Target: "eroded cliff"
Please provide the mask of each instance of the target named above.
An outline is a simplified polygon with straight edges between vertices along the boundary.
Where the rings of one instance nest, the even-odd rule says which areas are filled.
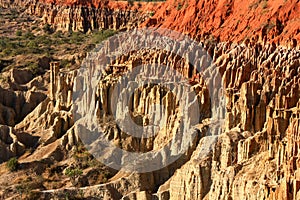
[[[298,32],[287,32],[288,46],[283,46],[270,42],[271,38],[281,37],[283,35],[271,32],[259,38],[255,37],[240,44],[206,39],[196,43],[207,52],[211,62],[199,52],[192,51],[196,56],[181,57],[173,53],[187,50],[185,42],[169,47],[168,52],[157,49],[145,49],[130,52],[113,60],[98,77],[97,90],[83,99],[81,107],[74,103],[74,91],[87,91],[86,85],[80,83],[89,83],[89,75],[77,79],[81,69],[61,68],[59,63],[53,61],[46,73],[36,77],[28,70],[12,69],[3,74],[8,77],[9,87],[1,87],[0,110],[0,160],[5,161],[18,155],[20,164],[18,172],[8,172],[2,163],[1,169],[1,195],[5,198],[12,195],[17,199],[19,191],[26,193],[22,184],[14,180],[14,175],[25,176],[25,183],[34,188],[26,197],[43,199],[72,197],[81,198],[116,199],[285,199],[300,199],[299,142],[300,77],[299,76],[300,52],[297,42]],[[74,5],[63,6],[24,1],[15,3],[15,6],[24,5],[29,13],[43,17],[45,23],[49,23],[59,30],[90,31],[88,30],[113,28],[118,29],[137,27],[145,18],[135,11],[123,10],[97,9]],[[183,154],[178,151],[184,144],[185,140],[175,141],[175,147],[171,155],[167,150],[157,153],[158,162],[163,161],[158,169],[141,173],[128,172],[132,163],[117,157],[127,171],[110,169],[104,166],[93,163],[90,159],[97,156],[97,145],[99,141],[108,140],[117,147],[128,152],[148,152],[160,150],[174,138],[192,135]],[[88,107],[93,109],[103,134],[93,138],[87,146],[88,152],[79,149],[82,144],[84,129],[74,125],[76,119],[75,110]],[[127,75],[136,69],[139,74],[143,72],[157,79],[161,76],[176,89],[169,90],[156,84],[149,84],[140,77]],[[154,128],[151,123],[164,124],[163,129],[151,137],[140,137],[128,134],[130,132],[147,132],[147,127]],[[178,71],[191,87],[187,89],[184,84],[176,79],[168,80],[168,72],[173,70]],[[225,109],[216,108],[211,96],[225,99]],[[240,39],[233,30],[233,35],[223,32],[220,36],[221,40],[229,38]],[[216,113],[224,119],[223,126],[214,126]],[[126,95],[126,87],[130,84],[134,85],[129,99]],[[139,44],[135,37],[128,37],[126,43]],[[138,127],[126,126],[126,118],[132,120]],[[194,130],[185,135],[180,135],[186,127]],[[167,163],[168,157],[178,156],[175,162]],[[190,25],[184,24],[188,32],[193,33],[194,29]],[[193,68],[198,64],[208,70],[200,71]],[[83,171],[67,178],[68,171],[75,173],[78,169]],[[210,81],[216,81],[218,87],[209,88]],[[158,11],[147,23],[161,15]],[[95,70],[95,63],[90,63],[89,70]],[[160,22],[153,21],[164,26],[169,22]],[[107,151],[112,155],[116,155],[118,151]],[[295,2],[292,14],[298,9]],[[182,102],[175,94],[185,98]],[[186,8],[195,7],[192,2]],[[176,13],[188,13],[179,9]],[[294,22],[286,21],[288,27]],[[113,50],[107,45],[107,52]],[[4,185],[10,179],[12,184]],[[29,177],[34,177],[34,185]],[[174,24],[180,31],[181,26]],[[235,3],[229,2],[229,7]],[[130,115],[125,115],[126,109]],[[123,99],[118,103],[117,98]],[[111,107],[115,103],[117,108]]]

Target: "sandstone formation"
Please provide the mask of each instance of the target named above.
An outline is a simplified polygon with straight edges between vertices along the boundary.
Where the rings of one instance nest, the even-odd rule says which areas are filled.
[[[225,43],[220,43],[213,46],[205,46],[211,54],[224,82],[226,102],[226,112],[224,129],[220,134],[209,136],[208,126],[212,121],[200,120],[199,124],[195,126],[198,135],[185,155],[176,162],[167,167],[154,172],[139,174],[120,174],[115,176],[110,183],[82,188],[85,197],[97,196],[101,198],[124,199],[230,199],[298,199],[299,195],[298,148],[297,135],[298,127],[299,91],[297,67],[299,63],[299,49],[290,49],[272,44],[267,45],[257,44],[253,46],[249,45],[229,45]],[[169,115],[169,125],[173,129],[161,131],[155,138],[146,138],[142,139],[129,136],[120,130],[115,123],[110,123],[112,112],[109,107],[106,99],[112,94],[108,89],[114,87],[109,84],[116,84],[117,77],[121,76],[120,65],[125,71],[132,68],[127,65],[140,57],[134,54],[118,60],[108,69],[107,74],[101,82],[97,93],[100,105],[98,115],[103,124],[112,124],[106,127],[105,136],[124,149],[144,152],[160,147],[170,136],[176,126],[176,119]],[[134,92],[132,110],[141,113],[144,117],[137,119],[137,123],[147,123],[147,119],[145,119],[150,102],[156,99],[171,103],[168,99],[168,93],[161,97],[156,97],[159,93],[156,86],[150,87],[146,85],[140,91]],[[159,58],[169,56],[169,60],[173,60],[173,54],[162,56],[160,51],[144,54],[140,51],[137,55],[145,55],[154,59],[140,59],[149,62],[161,62]],[[62,190],[43,192],[45,199],[58,195],[64,195]],[[169,65],[180,67],[176,70],[184,72],[184,62],[180,65],[181,61],[177,60]],[[203,119],[209,117],[212,111],[199,107],[204,114]],[[203,94],[205,99],[209,99],[209,93],[199,90],[198,95]],[[78,190],[69,188],[70,193],[77,194]],[[193,82],[194,86],[201,82]],[[205,89],[202,84],[200,88]]]
[[[155,15],[150,19],[145,22],[144,26],[157,26],[179,31],[200,39],[204,37],[211,40],[222,41],[231,41],[240,42],[246,39],[257,39],[261,41],[274,41],[283,44],[289,43],[292,38],[300,40],[300,29],[298,21],[299,17],[299,1],[286,1],[282,0],[276,1],[252,0],[244,1],[233,1],[229,0],[223,1],[218,0],[210,1],[200,0],[178,1],[168,0],[165,4],[161,4],[156,10]]]
[[[0,2],[3,7],[18,7],[20,6],[25,8],[25,10],[28,14],[35,15],[42,18],[44,24],[50,24],[55,30],[68,31],[80,31],[85,33],[90,31],[97,30],[109,29],[120,30],[125,30],[130,28],[139,26],[150,14],[140,12],[137,10],[124,9],[116,10],[111,8],[107,6],[100,6],[99,8],[91,7],[87,7],[80,5],[62,5],[48,4],[42,1],[18,1],[18,0],[8,3],[4,0]]]
[[[1,73],[8,77],[8,86],[0,85],[0,163],[5,162],[13,157],[18,157],[21,171],[1,173],[1,183],[8,182],[16,174],[50,179],[58,174],[78,168],[83,169],[82,174],[64,179],[75,184],[62,184],[54,187],[43,181],[33,190],[38,199],[59,199],[69,197],[104,199],[188,199],[203,200],[226,199],[269,199],[300,200],[299,132],[300,128],[300,79],[299,75],[300,51],[296,40],[299,36],[298,25],[295,21],[300,3],[293,1],[278,7],[272,2],[267,2],[267,12],[273,14],[250,18],[263,9],[260,2],[247,2],[253,11],[244,16],[249,22],[235,22],[234,17],[240,14],[237,10],[239,1],[226,2],[226,9],[222,9],[224,2],[189,1],[186,6],[159,4],[159,9],[151,19],[147,20],[148,14],[126,9],[95,7],[95,1],[65,5],[36,1],[9,1],[1,0],[1,6],[23,6],[27,12],[41,17],[57,30],[86,32],[96,29],[115,29],[122,30],[136,27],[146,20],[145,25],[169,27],[200,37],[196,45],[204,49],[194,49],[186,42],[170,43],[166,40],[161,49],[153,48],[133,49],[143,41],[147,41],[147,35],[138,35],[138,30],[124,41],[116,39],[103,47],[105,52],[112,51],[123,44],[131,44],[125,54],[105,60],[105,53],[92,51],[80,69],[61,68],[59,62],[51,62],[48,71],[37,77],[30,71],[23,69],[13,69]],[[78,149],[82,141],[92,155],[114,169],[113,162],[120,163],[121,168],[112,170],[112,177],[100,184],[100,169],[94,167],[90,159],[88,168],[83,167],[82,153]],[[141,173],[130,171],[135,165],[117,149],[138,153],[156,152],[151,157],[156,161],[151,167],[143,155],[135,160],[146,170]],[[228,39],[242,41],[255,27],[246,27],[266,18],[277,23],[271,28],[267,25],[260,27],[256,32],[260,36],[247,39],[242,43],[223,42]],[[1,197],[6,198],[13,194],[13,198],[18,198],[18,187],[1,185]],[[96,123],[91,125],[85,117],[90,111],[95,115]],[[159,83],[168,82],[163,86],[146,82],[147,75]],[[110,141],[116,148],[106,149],[102,141]],[[285,46],[274,43],[273,41],[289,40],[289,44]],[[151,37],[151,44],[159,45],[162,40]],[[200,11],[212,17],[203,21]],[[103,155],[114,155],[113,159],[101,160]],[[163,21],[164,16],[176,20],[172,25],[169,20]],[[103,60],[107,61],[105,68],[98,68]],[[101,134],[88,128],[97,127]],[[219,38],[208,38],[208,32]],[[155,133],[155,135],[137,135],[141,133]],[[287,17],[283,12],[286,8],[290,12]],[[170,72],[177,71],[179,78]],[[154,125],[163,127],[157,131]],[[75,166],[77,158],[81,163]],[[295,27],[283,34],[296,23]],[[81,117],[86,120],[79,124]],[[177,159],[168,162],[173,157]]]
[[[300,29],[298,21],[299,15],[299,2],[292,0],[288,1],[282,0],[272,2],[260,0],[250,0],[245,2],[239,1],[221,1],[217,0],[209,2],[202,0],[176,1],[170,0],[149,5],[142,3],[130,5],[128,3],[116,1],[68,1],[62,2],[53,0],[25,1],[15,0],[9,3],[5,0],[1,0],[0,4],[5,7],[23,7],[29,13],[43,18],[44,22],[50,24],[57,30],[70,31],[81,31],[86,32],[96,29],[127,29],[140,26],[145,27],[153,26],[166,28],[178,31],[189,35],[200,40],[204,38],[214,41],[228,41],[241,42],[245,40],[274,41],[287,46],[290,42],[294,43],[300,40]]]

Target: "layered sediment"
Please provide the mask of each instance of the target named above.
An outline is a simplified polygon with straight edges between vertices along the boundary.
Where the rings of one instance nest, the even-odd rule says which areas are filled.
[[[90,184],[82,178],[90,177],[86,173],[77,179],[77,188],[64,186],[58,189],[40,188],[37,193],[41,199],[62,198],[67,194],[87,198],[112,199],[242,199],[291,199],[296,200],[300,198],[299,143],[300,77],[299,73],[300,53],[296,38],[300,35],[294,29],[283,36],[283,32],[295,22],[280,17],[278,23],[265,34],[239,44],[208,39],[198,43],[209,55],[211,62],[199,52],[192,51],[196,56],[180,56],[173,53],[188,50],[185,43],[169,46],[169,51],[141,49],[113,59],[97,77],[96,89],[90,94],[82,99],[80,107],[74,101],[74,91],[89,91],[87,85],[81,83],[89,83],[91,76],[80,76],[80,69],[68,69],[60,68],[59,63],[52,62],[47,73],[35,78],[33,74],[26,70],[12,69],[6,72],[10,86],[0,88],[0,161],[4,162],[17,155],[23,167],[30,163],[60,163],[59,167],[65,170],[69,167],[64,161],[73,156],[77,145],[81,143],[83,130],[76,126],[77,109],[92,108],[103,134],[95,138],[87,145],[94,155],[93,148],[103,139],[111,142],[118,148],[128,152],[138,152],[143,153],[160,150],[171,142],[173,137],[194,136],[186,140],[181,140],[174,144],[172,154],[179,157],[175,162],[163,163],[156,171],[128,172],[132,163],[125,162],[121,164],[127,171],[118,169],[114,176],[102,184]],[[2,6],[16,6],[24,5],[26,12],[43,17],[45,23],[49,23],[58,30],[87,31],[97,29],[116,29],[121,30],[138,26],[146,19],[138,11],[122,10],[114,10],[110,8],[94,8],[77,5],[54,5],[37,2],[15,1],[10,5],[5,1],[1,1]],[[137,76],[129,76],[136,68],[138,73],[146,72],[157,80],[161,76],[166,80],[171,77],[167,73],[173,70],[186,80],[184,84],[175,78],[167,82],[176,88],[172,90],[145,82]],[[176,16],[180,19],[188,14],[183,8],[170,14],[157,12],[146,24],[169,26],[166,22],[160,22],[160,16]],[[218,31],[212,28],[210,33],[215,34],[232,20],[231,15],[221,15],[212,22],[218,24]],[[153,133],[154,127],[152,123],[164,126],[156,134],[149,137],[127,134],[139,131]],[[238,31],[231,35],[224,31],[220,36],[220,40],[235,38],[243,41],[248,32],[242,32],[240,37],[236,35]],[[166,161],[170,156],[166,150],[157,154],[160,160]],[[189,33],[193,34],[206,33],[197,30],[183,23]],[[286,47],[268,41],[282,41],[281,37],[290,42]],[[225,99],[224,109],[215,105],[218,99]],[[131,44],[139,43],[135,36],[125,41]],[[228,2],[231,12],[235,13],[236,3]],[[298,8],[295,2],[290,9],[293,17]],[[215,114],[225,120],[221,124],[216,124]],[[186,142],[189,146],[183,154],[179,151]],[[202,72],[194,68],[198,65],[205,68]],[[128,126],[126,119],[137,126]],[[272,13],[274,5],[269,2],[270,10]],[[107,44],[106,51],[114,50]],[[96,70],[95,65],[91,65],[90,71]],[[184,101],[180,101],[176,94],[183,97]],[[190,128],[192,132],[184,132],[185,128]],[[213,82],[218,87],[208,87]],[[180,25],[173,24],[180,30]],[[189,9],[195,5],[191,2]],[[7,197],[4,191],[1,196]],[[134,87],[128,88],[131,83]]]
[[[230,45],[226,43],[222,43],[212,46],[205,46],[214,58],[215,67],[219,70],[225,87],[226,109],[224,128],[220,134],[210,135],[207,128],[209,128],[211,111],[200,107],[201,112],[206,113],[196,126],[197,136],[184,156],[176,163],[155,172],[140,174],[120,174],[113,178],[111,183],[85,188],[83,190],[86,197],[97,196],[129,199],[134,198],[185,199],[297,199],[299,195],[298,145],[297,134],[299,126],[299,99],[298,95],[299,85],[297,69],[299,58],[299,50],[274,45]],[[121,57],[107,72],[104,82],[100,82],[98,96],[100,106],[98,116],[106,126],[105,136],[118,146],[128,151],[134,151],[145,152],[159,147],[170,139],[170,134],[176,130],[176,112],[170,111],[166,127],[170,127],[153,138],[146,138],[142,139],[129,136],[118,128],[115,123],[110,123],[112,113],[106,101],[111,93],[108,88],[112,88],[118,78],[131,68],[129,63],[146,55],[150,55],[158,64],[161,53],[145,54],[141,52],[136,56]],[[147,123],[147,118],[150,105],[156,99],[176,107],[169,98],[168,93],[162,94],[158,92],[156,86],[150,87],[146,85],[135,92],[132,101],[133,120],[137,123],[142,124]],[[177,70],[185,72],[185,65],[178,60],[169,66],[176,66]],[[204,95],[203,99],[210,99],[209,94],[199,89],[196,95]],[[45,197],[53,196],[52,192],[46,191]],[[135,119],[137,113],[144,117]],[[76,195],[76,190],[68,190]],[[192,81],[194,86],[200,83]],[[202,84],[199,88],[205,89]],[[192,76],[186,75],[191,80]],[[203,105],[209,105],[205,101]],[[120,71],[120,66],[124,69]]]
[[[50,24],[54,30],[59,31],[78,31],[86,33],[95,30],[113,29],[116,30],[127,30],[134,27],[137,27],[149,17],[149,14],[141,12],[137,10],[125,9],[114,9],[106,5],[99,5],[99,7],[88,7],[84,5],[80,4],[70,4],[72,5],[61,4],[57,5],[53,3],[49,3],[41,1],[19,1],[17,0],[9,3],[4,0],[0,2],[3,7],[10,7],[21,8],[29,14],[42,18],[44,24]]]

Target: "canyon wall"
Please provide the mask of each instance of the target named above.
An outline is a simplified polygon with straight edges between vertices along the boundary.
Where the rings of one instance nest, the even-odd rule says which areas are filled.
[[[54,30],[69,31],[79,31],[84,33],[95,30],[111,29],[118,30],[126,30],[130,28],[137,27],[149,17],[149,13],[144,13],[135,9],[136,10],[126,9],[114,9],[107,6],[94,7],[89,7],[78,4],[66,5],[65,4],[57,5],[53,3],[48,3],[41,1],[32,1],[28,0],[24,1],[17,1],[8,2],[5,0],[1,0],[0,3],[3,7],[7,7],[20,8],[29,14],[37,16],[43,18],[43,23],[51,25]]]
[[[169,0],[164,4],[162,4],[156,9],[153,17],[144,23],[145,26],[154,26],[172,29],[190,35],[195,38],[203,39],[204,38],[212,40],[226,42],[228,41],[241,42],[247,39],[252,39],[262,41],[275,42],[284,45],[292,39],[300,40],[300,27],[299,23],[300,11],[300,5],[299,1],[291,0],[278,0],[274,1],[256,0],[249,0],[245,1],[239,0],[215,0],[211,1],[205,0],[200,0],[178,1]]]
[[[298,48],[291,49],[273,44],[265,45],[258,43],[254,45],[248,44],[237,45],[228,43],[221,43],[212,45],[203,43],[204,47],[210,52],[214,62],[214,68],[220,72],[225,89],[226,111],[224,129],[219,133],[210,135],[208,131],[209,124],[214,122],[210,119],[212,109],[207,109],[209,104],[209,92],[205,92],[205,85],[199,80],[193,80],[194,74],[185,74],[188,68],[181,60],[174,59],[172,54],[143,51],[117,59],[106,71],[105,79],[99,83],[99,89],[96,93],[98,111],[97,115],[105,128],[103,139],[107,138],[120,147],[128,151],[145,152],[163,147],[178,130],[177,113],[172,110],[178,106],[168,93],[161,93],[156,86],[145,85],[134,92],[131,108],[133,113],[131,117],[139,124],[145,124],[148,120],[150,104],[159,101],[167,106],[167,129],[161,131],[153,138],[137,138],[129,135],[121,130],[114,121],[113,112],[109,106],[114,100],[111,90],[121,77],[132,69],[132,63],[140,63],[134,61],[141,60],[143,66],[147,63],[162,63],[164,59],[175,61],[169,63],[170,67],[182,72],[190,81],[196,89],[199,102],[204,99],[199,108],[204,117],[194,125],[197,135],[190,147],[180,159],[169,166],[153,172],[145,173],[120,173],[114,176],[110,183],[82,188],[85,197],[95,196],[110,199],[205,199],[298,199],[300,194],[299,179],[299,142],[298,138],[299,122],[299,75],[298,70],[300,53]],[[45,190],[44,197],[48,198],[64,194],[61,189],[54,192]],[[72,193],[77,194],[77,189],[67,189]],[[138,119],[138,113],[143,117]],[[112,98],[112,102],[107,101]]]
[[[221,1],[217,0],[208,2],[204,0],[175,1],[171,0],[164,2],[158,2],[151,4],[140,3],[130,4],[126,2],[112,1],[73,1],[59,2],[50,0],[48,1],[22,1],[16,0],[8,2],[7,0],[1,0],[0,4],[5,7],[21,7],[29,13],[43,18],[45,23],[51,24],[55,29],[65,31],[69,30],[87,32],[91,30],[108,29],[118,29],[123,30],[135,27],[160,27],[178,31],[182,33],[187,34],[198,40],[207,39],[217,42],[221,41],[225,42],[227,41],[242,42],[245,40],[251,40],[269,42],[273,41],[282,45],[286,45],[293,40],[300,42],[300,31],[299,20],[300,6],[298,1],[292,0],[287,1],[283,0],[275,1],[251,0],[247,1]]]
[[[171,199],[294,199],[298,199],[300,194],[299,181],[299,150],[297,137],[299,126],[299,76],[298,72],[299,60],[299,50],[293,49],[287,49],[273,45],[263,46],[258,44],[254,47],[240,46],[230,48],[219,57],[216,62],[224,72],[223,79],[226,86],[226,101],[227,105],[226,120],[226,131],[216,138],[210,153],[200,158],[197,149],[190,160],[181,168],[177,170],[174,176],[170,178],[167,186],[163,185],[158,191],[168,192]],[[223,44],[214,50],[222,49]],[[207,141],[209,139],[203,139],[202,143]]]
[[[76,124],[75,110],[87,107],[91,107],[98,119],[97,123],[102,129],[103,134],[94,138],[87,146],[92,151],[99,141],[108,140],[117,147],[129,152],[145,152],[158,150],[167,145],[174,136],[188,138],[193,136],[186,151],[182,154],[177,153],[185,139],[176,143],[178,149],[174,148],[171,155],[179,155],[177,160],[154,171],[139,173],[124,172],[121,168],[107,183],[90,185],[80,182],[79,187],[67,187],[51,190],[41,189],[38,193],[40,199],[64,198],[66,193],[82,196],[86,198],[115,199],[213,199],[273,199],[300,199],[299,144],[300,77],[299,73],[300,59],[300,51],[297,45],[298,29],[292,29],[283,36],[282,31],[289,28],[295,22],[278,17],[279,22],[267,34],[263,33],[266,27],[258,32],[258,36],[239,44],[228,42],[216,42],[220,40],[244,40],[249,32],[236,29],[230,34],[222,29],[222,25],[229,27],[224,17],[231,18],[225,13],[218,17],[208,18],[209,34],[220,36],[220,39],[206,37],[206,30],[198,30],[191,21],[179,20],[188,13],[195,14],[200,10],[193,12],[184,11],[184,7],[174,11],[158,11],[145,25],[160,25],[173,28],[169,21],[163,22],[161,16],[172,16],[177,19],[176,29],[208,39],[197,44],[205,49],[213,61],[212,64],[195,52],[194,62],[209,69],[201,74],[190,65],[193,61],[166,51],[144,49],[132,52],[117,58],[105,68],[97,83],[97,90],[83,101],[80,108],[73,103],[74,91],[85,91],[86,85],[80,81],[89,81],[89,75],[76,79],[81,69],[60,69],[59,63],[52,62],[47,73],[35,78],[26,70],[12,69],[7,72],[10,85],[0,89],[0,162],[18,155],[22,164],[50,161],[52,163],[63,162],[62,167],[66,165],[64,161],[73,155],[77,145],[83,141],[82,135],[86,130]],[[94,29],[125,29],[137,26],[146,19],[136,11],[124,10],[113,10],[109,8],[93,8],[76,5],[63,5],[46,4],[36,1],[15,1],[11,4],[3,0],[1,6],[22,6],[26,12],[43,17],[45,23],[49,23],[58,30],[70,30],[87,32]],[[126,98],[124,86],[138,83],[138,76],[124,82],[122,77],[142,65],[140,73],[145,72],[153,76],[164,75],[169,71],[176,70],[186,79],[193,89],[188,91],[180,81],[169,81],[178,88],[170,91],[162,89],[158,85],[142,84],[133,89],[127,104],[120,102],[115,110],[111,106],[118,97]],[[122,130],[122,124],[115,119],[131,118],[133,122],[143,127],[147,127],[151,121],[165,123],[165,128],[152,137],[135,137]],[[214,108],[213,93],[225,98],[225,111]],[[215,122],[213,116],[217,112],[224,118],[224,125],[211,127]],[[219,73],[223,94],[216,88],[207,87],[209,82],[218,80]],[[181,110],[180,101],[173,93],[179,92],[180,96],[188,97],[183,102],[185,106]],[[282,41],[281,37],[289,41],[288,48],[269,41]],[[197,5],[202,3],[204,7],[214,8],[215,2],[198,1]],[[163,151],[157,156],[166,161],[170,156],[168,151]],[[170,46],[170,50],[175,49],[186,50],[185,42],[177,46]],[[298,8],[294,1],[289,15],[294,16]],[[155,65],[167,65],[163,71],[158,67],[147,69],[148,64]],[[185,135],[179,135],[186,126],[193,130]],[[235,14],[236,1],[227,3]],[[134,37],[127,40],[131,44],[140,42]],[[187,8],[197,7],[191,1]],[[150,114],[154,111],[160,114],[154,117]],[[123,110],[129,110],[130,116],[124,114]],[[197,115],[190,115],[196,107]],[[32,148],[33,152],[28,154],[26,150]],[[198,19],[192,15],[188,19]],[[252,30],[251,26],[242,30]],[[132,164],[124,161],[124,166]],[[281,29],[281,23],[287,24]],[[164,105],[156,108],[155,104]],[[193,102],[199,105],[194,108]],[[195,96],[190,96],[192,90]]]

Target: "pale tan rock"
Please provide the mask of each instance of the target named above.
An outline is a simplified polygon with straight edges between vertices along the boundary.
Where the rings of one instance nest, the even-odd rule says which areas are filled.
[[[186,104],[182,110],[179,109],[179,99],[174,96],[175,91],[180,98],[190,92],[180,86],[174,91],[163,91],[157,86],[143,85],[131,90],[132,97],[126,97],[124,87],[113,94],[113,89],[117,84],[119,78],[127,72],[144,65],[157,63],[166,65],[166,70],[141,68],[151,75],[159,74],[168,75],[168,71],[175,69],[188,79],[196,95],[195,101],[199,106],[201,121],[195,127],[196,136],[187,150],[180,159],[165,168],[145,174],[124,174],[120,172],[107,183],[83,188],[85,198],[98,196],[104,199],[149,199],[153,198],[164,199],[275,199],[299,199],[300,193],[299,157],[300,147],[299,140],[300,120],[300,78],[299,73],[300,55],[298,49],[290,49],[272,44],[255,44],[246,40],[245,44],[239,45],[221,43],[210,46],[204,42],[205,49],[211,54],[216,66],[212,69],[208,68],[209,62],[197,52],[196,63],[208,69],[206,83],[197,71],[188,64],[192,56],[185,60],[177,55],[146,49],[119,57],[108,66],[99,84],[95,102],[100,125],[104,125],[104,137],[123,150],[144,152],[162,149],[183,128],[191,125],[197,113],[192,113],[189,118],[180,118],[181,114],[188,117],[193,107],[192,103]],[[74,127],[74,117],[72,113],[74,106],[72,100],[73,85],[76,90],[83,88],[81,80],[74,81],[77,72],[59,69],[59,63],[51,63],[49,72],[43,76],[32,80],[29,73],[14,69],[9,76],[14,82],[11,90],[0,88],[0,123],[12,126],[0,126],[0,158],[2,162],[13,156],[21,156],[29,146],[37,146],[33,153],[22,159],[22,162],[32,162],[37,160],[50,159],[57,161],[63,161],[80,141],[79,133]],[[67,7],[54,5],[51,7],[40,2],[30,3],[27,12],[43,17],[45,23],[49,23],[58,30],[86,31],[97,29],[124,29],[135,26],[144,20],[133,11],[96,10],[91,19],[83,13],[91,9],[79,6]],[[113,114],[122,119],[129,117],[135,122],[143,127],[153,122],[162,122],[166,125],[153,138],[137,138],[121,130],[113,120]],[[215,102],[210,95],[215,94],[218,98],[222,95],[218,89],[222,81],[224,88],[224,97],[226,101],[226,112],[221,108],[211,109]],[[211,125],[209,133],[208,126],[214,123],[211,115],[215,113],[225,117],[225,127]],[[42,192],[46,198],[56,198],[62,190]],[[49,92],[40,92],[49,80]],[[209,89],[207,82],[216,82],[215,88]],[[181,144],[180,141],[176,141],[178,146],[171,151],[176,154]],[[119,110],[114,111],[110,105],[117,102]],[[159,154],[164,161],[168,156],[166,151]],[[169,48],[184,51],[185,45]],[[83,101],[82,106],[90,106],[88,98]],[[131,110],[131,115],[127,116],[121,111]],[[130,102],[118,101],[119,95]],[[152,106],[158,104],[165,106],[165,111],[160,107]],[[69,188],[66,190],[76,193],[76,188]],[[128,38],[129,43],[137,42],[132,38]],[[15,2],[25,6],[29,2]],[[151,116],[151,111],[156,111],[157,115]],[[291,46],[296,46],[295,41],[291,41]],[[127,84],[135,83],[135,78]],[[184,122],[181,127],[180,120]]]

